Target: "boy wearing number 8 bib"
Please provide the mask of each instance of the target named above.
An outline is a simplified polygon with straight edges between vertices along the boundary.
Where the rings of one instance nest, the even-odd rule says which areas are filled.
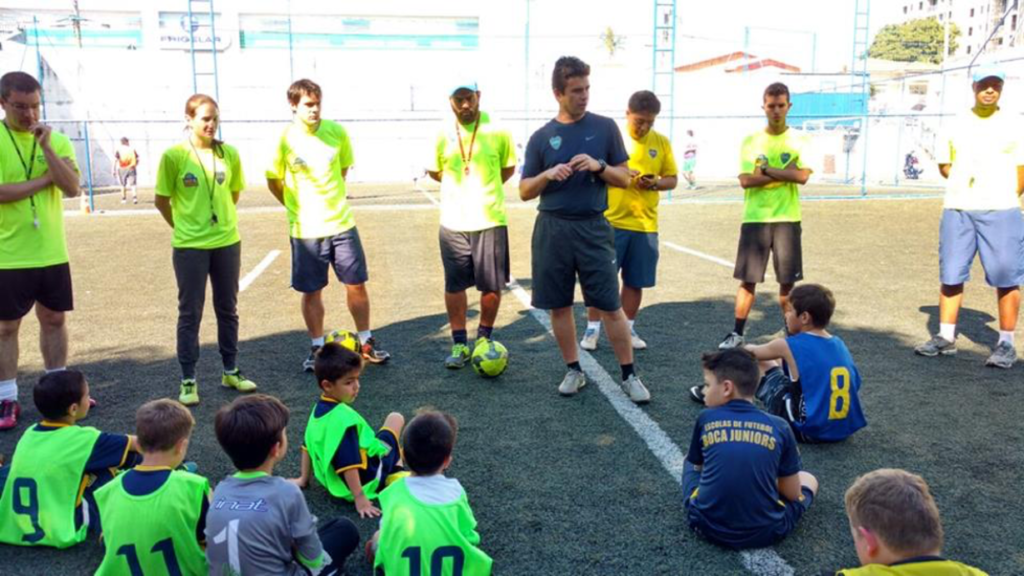
[[[273,396],[258,394],[239,398],[219,410],[215,419],[215,430],[218,441],[239,471],[217,484],[207,523],[207,557],[212,575],[293,576],[300,575],[323,576],[340,573],[346,559],[359,543],[359,533],[353,522],[346,518],[334,519],[317,528],[316,518],[311,514],[300,488],[286,480],[273,474],[274,467],[287,454],[288,444],[286,429],[289,421],[289,409]]]
[[[33,388],[33,400],[44,420],[25,431],[18,443],[10,465],[0,469],[0,542],[24,546],[70,547],[85,540],[90,530],[98,531],[98,523],[94,490],[112,480],[113,470],[134,465],[138,457],[132,436],[106,433],[77,423],[88,415],[90,406],[89,386],[83,374],[73,369],[45,374]]]
[[[490,576],[493,560],[479,548],[480,536],[476,529],[477,525],[464,489],[457,480],[445,477],[444,472],[451,464],[453,449],[457,434],[457,422],[449,415],[438,412],[426,412],[414,417],[403,434],[404,459],[412,474],[394,482],[380,494],[382,514],[380,529],[367,546],[367,556],[378,571],[390,576]]]
[[[135,576],[172,574],[186,576],[207,574],[204,529],[209,506],[210,485],[206,479],[196,474],[178,469],[184,460],[195,421],[188,409],[169,399],[160,399],[143,404],[136,413],[136,431],[143,458],[141,464],[119,476],[95,493],[103,528],[104,558],[95,576]]]

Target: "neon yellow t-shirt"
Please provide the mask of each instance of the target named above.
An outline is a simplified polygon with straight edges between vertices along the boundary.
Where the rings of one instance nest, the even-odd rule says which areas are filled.
[[[173,146],[163,153],[158,170],[155,194],[170,198],[174,223],[174,234],[172,245],[176,248],[213,249],[232,245],[240,241],[237,213],[232,194],[243,190],[245,181],[238,153],[234,147],[224,144],[218,147],[219,152],[194,148],[190,142],[182,142]]]
[[[507,225],[507,216],[505,206],[505,196],[501,174],[502,168],[514,168],[517,162],[512,139],[509,132],[495,125],[486,113],[480,112],[479,126],[473,139],[473,125],[461,125],[457,134],[454,122],[449,123],[448,128],[440,132],[436,140],[434,159],[428,166],[428,170],[442,173],[441,190],[441,225],[450,230],[469,232]],[[463,151],[470,161],[470,172],[466,175]],[[459,144],[460,135],[462,143],[461,151]],[[468,150],[472,141],[472,153]]]
[[[353,154],[347,133],[341,125],[322,118],[315,132],[310,132],[296,122],[286,128],[280,140],[271,166],[265,174],[268,179],[282,180],[284,187],[284,198],[289,220],[291,237],[308,239],[334,236],[355,227],[355,220],[347,199],[345,178],[341,172],[353,164]]]
[[[660,199],[660,191],[641,190],[635,186],[635,179],[627,189],[608,186],[608,208],[604,214],[614,228],[632,231],[649,233],[658,232],[658,217],[657,210]],[[630,148],[628,164],[629,169],[639,171],[641,175],[653,174],[659,177],[676,176],[678,172],[670,141],[663,135],[651,130],[640,140],[633,139],[627,129],[623,129],[624,140]]]
[[[762,129],[748,136],[742,144],[740,158],[740,174],[754,174],[759,161],[768,163],[768,167],[782,169],[792,164],[799,169],[808,169],[810,164],[806,161],[810,146],[809,136],[790,127],[781,135],[770,135]],[[794,222],[801,221],[798,184],[789,182],[774,182],[764,187],[750,188],[745,190],[744,223]]]
[[[959,116],[952,121],[944,136],[936,144],[936,159],[938,164],[951,164],[950,173],[946,185],[944,208],[960,210],[1002,210],[1020,207],[1017,192],[1017,166],[1024,166],[1024,145],[1021,141],[1024,124],[1018,116],[998,111],[987,118],[982,118],[971,112]]]
[[[836,576],[989,576],[984,571],[958,562],[946,560],[939,558],[928,558],[921,561],[914,561],[890,566],[877,564],[871,564],[858,568],[840,570]]]
[[[15,269],[38,268],[68,263],[63,216],[63,192],[55,185],[50,185],[28,198],[13,202],[0,204],[0,269]],[[30,132],[8,131],[6,127],[0,127],[0,184],[14,184],[43,176],[48,170],[46,159],[40,146],[35,146],[34,160],[30,157],[35,139]],[[74,150],[69,139],[64,135],[53,131],[50,136],[50,145],[58,157],[75,160]],[[34,200],[39,226],[34,226],[32,204]],[[26,178],[26,170],[31,166],[31,174]],[[19,151],[24,163],[18,157]]]

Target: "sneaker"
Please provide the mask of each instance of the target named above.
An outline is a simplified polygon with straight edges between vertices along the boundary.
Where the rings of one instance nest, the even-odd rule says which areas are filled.
[[[228,388],[232,388],[244,393],[255,391],[257,387],[256,383],[255,383],[243,375],[238,369],[237,369],[230,373],[226,372],[222,373],[222,386]]]
[[[596,350],[598,341],[600,336],[600,332],[599,329],[591,328],[587,328],[583,337],[580,342],[580,347],[585,350],[591,351]]]
[[[121,200],[121,204],[126,204],[127,200],[126,198],[122,198]]]
[[[308,357],[303,361],[303,371],[308,372],[313,372],[314,370],[316,353],[320,350],[318,346],[311,346],[311,350]]]
[[[644,404],[650,401],[651,395],[640,379],[636,374],[631,374],[626,380],[621,382],[620,385],[624,393],[636,404]]]
[[[698,385],[690,388],[689,391],[689,395],[691,400],[702,405],[706,404],[703,390],[704,386],[702,385]]]
[[[193,406],[199,404],[198,385],[196,379],[182,379],[180,387],[179,402],[186,406]]]
[[[194,474],[197,473],[199,468],[197,463],[193,461],[183,461],[176,469]]]
[[[631,328],[631,338],[632,346],[634,350],[643,350],[647,348],[647,343],[641,338],[639,336],[635,330]]]
[[[1016,351],[1014,345],[1005,341],[997,344],[992,353],[986,361],[986,366],[1007,369],[1011,368],[1015,362],[1017,357]]]
[[[587,383],[585,375],[580,371],[569,369],[559,386],[558,389],[559,394],[566,396],[571,396],[576,394]]]
[[[934,335],[930,340],[917,346],[914,350],[916,354],[923,356],[932,357],[939,355],[954,355],[958,352],[955,343],[948,340],[939,335]]]
[[[138,199],[137,197],[133,197],[133,204],[138,204]]]
[[[14,400],[5,400],[0,402],[0,430],[7,430],[15,428],[17,424],[17,420],[20,415],[20,406],[18,402]]]
[[[735,348],[742,346],[745,342],[744,337],[736,332],[732,332],[719,344],[718,349],[723,350]]]
[[[390,355],[388,352],[378,348],[374,337],[370,337],[362,346],[362,355],[365,360],[373,364],[384,364],[390,359]]]
[[[450,356],[445,359],[445,367],[449,369],[460,369],[464,367],[470,356],[470,350],[466,343],[457,343],[453,345]]]

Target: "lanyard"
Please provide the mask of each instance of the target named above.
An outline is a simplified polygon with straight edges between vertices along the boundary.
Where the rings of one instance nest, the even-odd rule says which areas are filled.
[[[217,155],[215,150],[211,149],[212,165],[212,182],[207,177],[206,168],[197,150],[192,142],[190,137],[189,142],[192,149],[201,168],[201,172],[204,183],[207,187],[209,195],[211,214],[211,226],[216,226],[218,222],[218,218],[215,212],[214,205],[214,196],[216,177],[216,161]]]
[[[456,131],[460,150],[460,154],[464,167],[464,173],[469,176],[470,170],[470,165],[472,158],[475,139],[479,127],[480,119],[479,114],[474,126],[469,146],[469,154],[467,155],[464,149],[461,134],[459,121],[456,119]]]
[[[31,175],[33,170],[36,153],[37,140],[34,137],[28,164],[25,160],[20,151],[20,149],[5,119],[3,123],[6,132],[9,137],[21,164],[25,172],[26,181],[31,180]],[[35,194],[29,196],[33,220],[33,227],[39,228],[39,221],[37,213],[37,208],[34,199]]]

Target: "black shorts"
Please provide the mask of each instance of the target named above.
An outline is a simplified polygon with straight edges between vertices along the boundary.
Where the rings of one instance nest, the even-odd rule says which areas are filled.
[[[570,307],[573,303],[576,279],[578,275],[585,304],[603,311],[615,311],[621,307],[619,292],[614,234],[613,228],[603,216],[582,220],[563,219],[545,212],[539,212],[535,224],[532,240],[532,304],[535,308],[549,310]]]
[[[445,291],[449,293],[459,293],[474,285],[480,292],[497,292],[502,290],[510,281],[510,264],[507,226],[500,226],[479,231],[467,232],[454,231],[441,226],[439,233],[440,250],[445,276]]]
[[[802,267],[801,226],[800,222],[776,222],[772,223],[742,223],[734,273],[734,278],[746,283],[763,283],[770,252],[773,259],[776,280],[781,284],[792,284],[803,279]]]
[[[64,312],[73,310],[73,292],[69,263],[38,268],[0,270],[0,321],[18,320],[26,315],[36,302],[53,311]]]
[[[368,279],[368,274],[366,260],[357,229],[353,228],[334,236],[312,239],[291,238],[292,264],[292,287],[299,292],[308,293],[317,292],[328,285],[328,268],[332,266],[339,281],[348,285],[364,284]]]

